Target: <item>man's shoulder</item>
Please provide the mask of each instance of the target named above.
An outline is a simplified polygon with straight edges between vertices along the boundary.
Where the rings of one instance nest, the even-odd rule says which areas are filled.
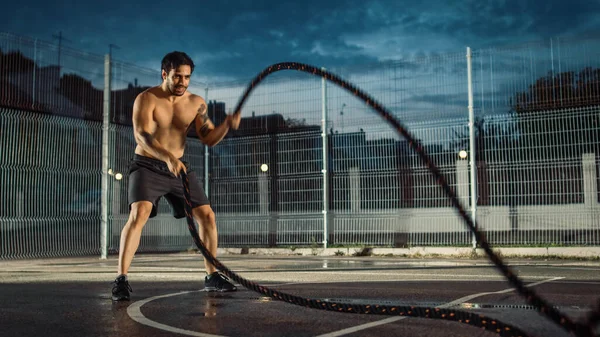
[[[188,104],[193,107],[198,108],[204,106],[206,106],[206,103],[203,97],[189,92],[188,101],[187,105]]]
[[[136,98],[139,100],[143,100],[146,101],[150,100],[154,100],[158,98],[156,92],[156,88],[158,87],[151,87],[139,93]]]
[[[203,97],[199,95],[189,92],[188,93],[188,99],[190,103],[196,104],[200,104],[205,103],[205,101]]]

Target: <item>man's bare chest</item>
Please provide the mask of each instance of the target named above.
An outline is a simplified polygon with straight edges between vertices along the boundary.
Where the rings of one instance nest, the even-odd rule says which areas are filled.
[[[196,114],[193,109],[187,108],[183,105],[176,105],[160,104],[156,106],[154,112],[154,119],[158,127],[162,129],[179,129],[183,130],[188,128],[189,126],[194,120]]]

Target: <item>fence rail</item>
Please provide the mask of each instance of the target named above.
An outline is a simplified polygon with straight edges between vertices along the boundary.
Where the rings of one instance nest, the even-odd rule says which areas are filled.
[[[600,245],[600,138],[600,39],[560,40],[473,51],[470,58],[462,52],[330,70],[371,94],[402,121],[425,148],[467,209],[475,210],[478,223],[493,245]],[[256,90],[246,104],[240,129],[230,134],[216,147],[207,148],[190,132],[185,157],[206,189],[217,216],[220,246],[370,245],[399,247],[414,245],[472,245],[470,233],[433,177],[402,137],[357,99],[341,89],[304,74],[285,72],[275,74]],[[160,73],[111,59],[108,172],[102,170],[102,131],[104,91],[104,57],[54,45],[43,41],[1,33],[0,38],[0,182],[0,259],[102,254],[102,193],[107,193],[107,252],[117,253],[120,233],[128,217],[127,193],[128,167],[135,145],[131,128],[132,101],[142,90],[160,83]],[[173,218],[167,202],[160,202],[158,215],[146,225],[139,250],[147,252],[183,250],[194,247],[184,222]],[[208,99],[210,117],[218,124],[237,101],[248,81],[209,84],[193,82],[189,90]],[[468,118],[469,80],[472,86],[474,119]],[[476,178],[476,195],[472,194],[471,172]],[[109,174],[109,185],[103,191],[101,180]],[[326,129],[320,125],[325,114]]]

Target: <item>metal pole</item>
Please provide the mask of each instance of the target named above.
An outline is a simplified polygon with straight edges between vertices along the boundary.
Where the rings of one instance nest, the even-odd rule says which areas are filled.
[[[204,147],[205,148],[204,159],[204,178],[205,192],[207,197],[209,197],[209,181],[210,183],[209,174],[209,148],[206,144]],[[205,101],[207,105],[207,109],[206,111],[207,117],[209,113],[208,108],[208,93],[209,89],[207,86],[205,89]]]
[[[552,81],[552,85],[554,85],[555,72],[554,69],[554,63],[553,46],[553,42],[552,38],[550,39],[551,65],[552,71],[551,76],[552,76],[550,80]],[[556,98],[555,95],[555,90],[552,90],[552,102],[554,103]]]
[[[109,152],[109,125],[110,105],[111,83],[111,79],[110,75],[111,71],[111,62],[110,55],[105,55],[104,72],[104,96],[103,115],[102,138],[102,151],[101,194],[101,259],[106,259],[108,248],[107,249],[108,233],[107,229],[108,225],[108,186]]]
[[[328,154],[327,131],[327,103],[326,105],[327,97],[326,82],[325,78],[322,78],[322,141],[323,167],[322,171],[323,175],[323,222],[324,226],[323,245],[324,248],[327,248],[328,240],[328,175],[327,171],[328,163]],[[326,70],[323,67],[322,70]]]
[[[472,221],[476,222],[477,194],[477,185],[476,162],[475,133],[474,121],[473,98],[472,73],[472,56],[470,47],[467,47],[467,57],[468,79],[468,101],[469,123],[470,154],[469,158],[470,160],[471,200],[471,205]],[[472,246],[475,250],[477,243],[474,233],[472,236]]]
[[[554,64],[553,47],[553,40],[551,37],[550,42],[550,50],[551,62],[552,76],[554,76]]]
[[[36,94],[36,80],[37,60],[37,37],[34,41],[34,54],[33,73],[33,82],[32,101],[32,108],[33,110],[35,106]]]

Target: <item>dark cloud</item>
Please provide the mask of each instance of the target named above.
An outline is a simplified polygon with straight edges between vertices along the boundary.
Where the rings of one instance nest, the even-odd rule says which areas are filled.
[[[133,0],[107,1],[97,3],[45,1],[8,2],[0,15],[0,30],[7,31],[56,42],[52,35],[62,31],[67,40],[64,45],[102,55],[107,53],[109,44],[117,44],[114,54],[117,59],[158,70],[160,60],[164,54],[172,50],[185,50],[197,61],[199,80],[208,81],[250,77],[270,64],[285,61],[303,62],[331,68],[389,60],[401,60],[421,55],[428,56],[449,52],[463,53],[466,46],[482,48],[565,35],[575,36],[592,32],[598,28],[600,21],[595,14],[600,11],[600,3],[591,1],[478,1],[472,0],[449,3],[443,0],[407,1],[390,0],[349,2],[340,0],[328,1],[307,0],[300,2],[260,1],[224,1],[180,3],[176,6],[167,6],[166,2]]]

